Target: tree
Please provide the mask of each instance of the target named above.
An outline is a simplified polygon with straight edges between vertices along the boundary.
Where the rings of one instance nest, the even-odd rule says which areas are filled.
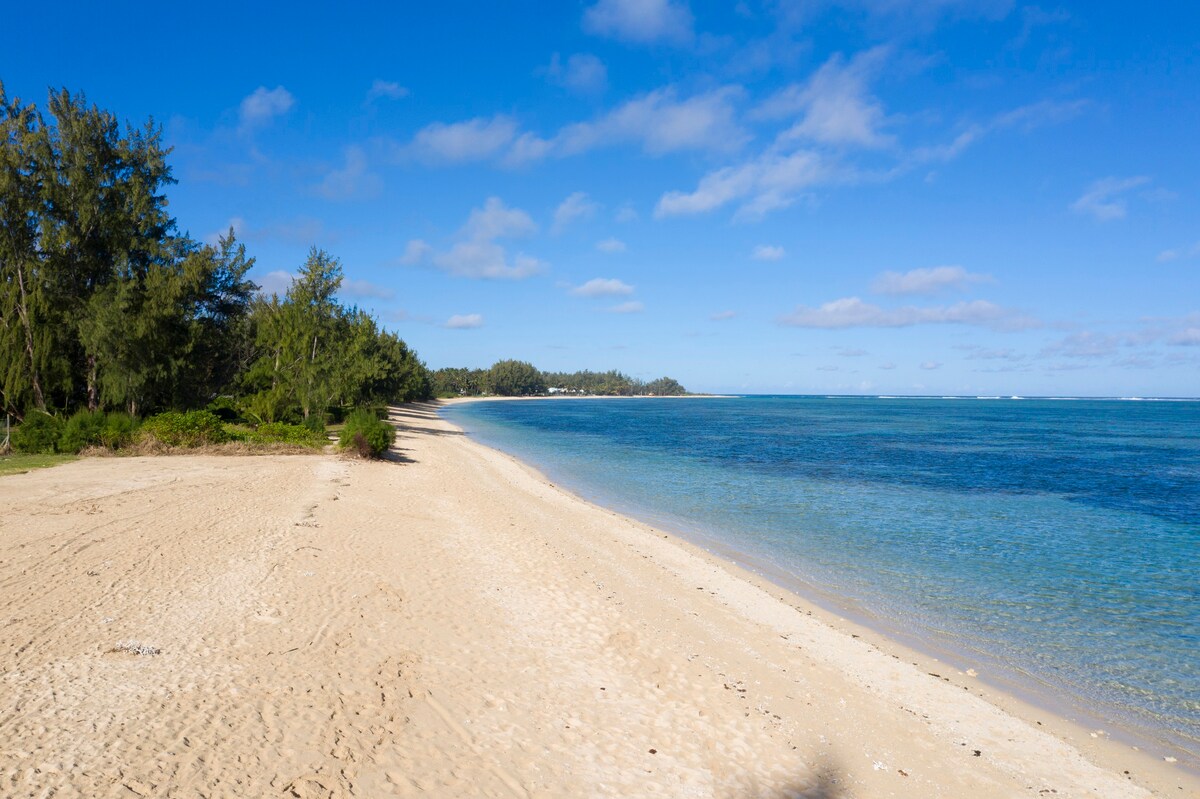
[[[645,393],[660,396],[677,396],[687,394],[686,389],[674,379],[665,376],[649,383],[644,386]]]
[[[494,364],[489,371],[487,383],[491,392],[503,396],[525,396],[545,393],[546,386],[541,372],[529,363],[515,360],[502,360]]]

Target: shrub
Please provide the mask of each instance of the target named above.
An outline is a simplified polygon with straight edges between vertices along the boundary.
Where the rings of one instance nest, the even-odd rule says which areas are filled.
[[[249,435],[249,441],[260,444],[271,443],[282,443],[315,448],[319,448],[325,445],[328,440],[323,427],[318,432],[305,425],[295,425],[283,423],[267,423],[260,426]]]
[[[137,421],[130,415],[123,412],[110,412],[105,416],[104,425],[100,435],[100,443],[109,448],[114,449],[129,445],[132,441],[134,432],[137,428]]]
[[[393,443],[395,435],[395,428],[387,422],[381,420],[370,410],[361,409],[351,413],[347,418],[339,439],[339,447],[344,450],[352,449],[361,457],[380,457]]]
[[[70,417],[64,425],[58,446],[60,452],[69,453],[77,453],[87,447],[97,445],[101,443],[106,420],[105,414],[101,411],[80,410]]]
[[[149,418],[142,423],[141,430],[143,436],[152,437],[167,446],[189,448],[222,443],[230,440],[230,434],[225,430],[219,417],[207,410],[184,412],[165,412]]]
[[[315,433],[325,434],[325,419],[323,413],[315,413],[302,420],[301,425],[305,428]]]
[[[224,422],[231,422],[235,423],[243,421],[240,409],[234,399],[228,396],[218,396],[209,403],[205,409],[217,416]]]
[[[11,444],[13,449],[19,452],[35,454],[47,454],[56,452],[64,429],[64,424],[61,418],[39,411],[30,411],[20,425],[11,432]]]

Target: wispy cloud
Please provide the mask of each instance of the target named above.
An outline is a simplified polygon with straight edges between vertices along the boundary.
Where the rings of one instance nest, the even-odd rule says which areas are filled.
[[[590,297],[613,296],[628,296],[634,292],[634,288],[618,279],[594,278],[579,286],[572,288],[569,293],[576,296]]]
[[[366,98],[366,103],[369,104],[381,99],[401,99],[409,95],[409,90],[396,82],[376,79],[368,91]]]
[[[799,121],[781,134],[779,141],[808,140],[826,144],[878,148],[893,144],[894,138],[880,131],[886,121],[882,105],[868,93],[867,83],[878,71],[889,55],[889,48],[877,47],[856,56],[848,61],[838,53],[825,62],[806,84],[794,84],[775,94],[756,109],[755,116],[766,119],[786,118],[801,114]]]
[[[935,370],[940,368],[943,364],[939,362],[933,361],[925,361],[920,364],[920,368],[924,370]]]
[[[753,249],[751,257],[756,260],[767,261],[777,261],[782,259],[785,255],[785,251],[782,246],[764,245],[758,245]]]
[[[1150,180],[1146,175],[1126,178],[1107,177],[1092,183],[1077,200],[1070,205],[1071,209],[1080,214],[1087,214],[1102,222],[1123,218],[1127,215],[1127,204],[1123,194],[1136,187],[1147,184]]]
[[[253,279],[259,285],[261,293],[265,295],[278,294],[284,296],[297,276],[293,273],[283,270],[275,270]]]
[[[244,133],[264,126],[276,117],[281,116],[293,107],[295,100],[292,94],[281,85],[269,91],[265,86],[261,86],[242,100],[239,106],[239,130]]]
[[[975,284],[993,282],[990,276],[969,272],[961,266],[953,265],[914,269],[904,273],[889,271],[882,274],[873,282],[871,288],[874,293],[893,296],[902,295],[931,295],[950,290],[963,290]]]
[[[585,10],[583,20],[583,27],[586,32],[609,37],[632,43],[645,44],[660,42],[675,44],[686,44],[693,39],[693,17],[686,3],[675,0],[600,0]]]
[[[1165,250],[1158,254],[1156,260],[1160,263],[1167,263],[1182,259],[1192,258],[1200,255],[1200,242],[1197,242],[1190,247],[1184,247]]]
[[[357,280],[350,279],[344,280],[339,290],[339,294],[349,297],[358,298],[387,300],[395,297],[394,289],[364,280]]]
[[[710,321],[726,321],[735,318],[738,314],[734,311],[731,310],[722,311],[710,315]]]
[[[627,248],[624,242],[613,237],[599,241],[595,246],[598,251],[612,254],[625,252]]]
[[[554,212],[554,218],[551,233],[560,233],[572,222],[578,219],[585,219],[593,216],[599,208],[598,204],[591,200],[585,192],[578,191],[571,194],[561,202]]]
[[[1200,346],[1200,327],[1190,327],[1173,334],[1168,340],[1169,344],[1177,346]]]
[[[607,312],[617,314],[625,314],[638,313],[644,311],[644,304],[639,301],[628,301],[605,309]]]
[[[655,209],[655,217],[703,213],[736,201],[743,201],[737,216],[743,219],[757,219],[771,211],[790,206],[798,192],[829,181],[832,176],[831,166],[817,153],[803,150],[785,156],[769,153],[735,167],[726,167],[705,175],[693,192],[669,191],[662,195]]]
[[[586,53],[573,54],[563,64],[559,54],[555,52],[548,67],[543,70],[551,83],[581,94],[599,94],[607,88],[607,69],[603,62],[594,55]]]
[[[336,201],[371,199],[379,194],[383,186],[383,181],[379,176],[369,170],[365,152],[359,146],[349,146],[344,153],[345,164],[340,168],[330,170],[320,182],[313,187],[314,193],[326,199]]]
[[[458,235],[458,240],[446,251],[437,251],[421,239],[410,240],[399,262],[406,265],[413,265],[429,262],[434,266],[455,276],[476,279],[518,280],[527,278],[545,271],[547,265],[539,259],[519,252],[510,258],[506,248],[496,240],[529,235],[536,231],[537,226],[525,211],[507,206],[498,197],[490,197],[481,208],[474,209]]]
[[[957,324],[979,326],[1001,330],[1017,330],[1040,326],[1036,320],[1014,311],[983,300],[957,303],[949,306],[915,307],[911,306],[889,309],[863,302],[859,297],[850,297],[826,303],[816,308],[799,306],[791,313],[779,317],[779,322],[784,325],[797,327],[831,329],[862,327],[877,328],[896,328],[927,324]]]
[[[414,239],[407,242],[404,251],[398,260],[402,265],[414,265],[418,263],[432,252],[432,248],[426,241],[419,239]]]
[[[453,315],[444,323],[444,327],[450,329],[475,329],[484,326],[484,317],[480,314],[466,314],[464,315]]]
[[[479,117],[450,124],[435,122],[419,130],[410,145],[401,151],[428,163],[448,163],[453,164],[487,160],[505,151],[514,140],[518,131],[517,122],[504,114],[491,117]]]

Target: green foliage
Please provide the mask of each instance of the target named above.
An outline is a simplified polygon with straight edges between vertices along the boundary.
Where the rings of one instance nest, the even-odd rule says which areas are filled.
[[[658,396],[678,396],[688,394],[682,385],[675,380],[669,377],[661,377],[644,385],[643,393]]]
[[[432,374],[433,390],[438,397],[476,396],[485,393],[487,384],[488,371],[481,369],[451,368],[442,368]]]
[[[208,411],[195,411],[183,412],[169,411],[146,419],[141,426],[142,435],[153,439],[169,447],[192,448],[210,444],[219,444],[230,440],[231,436],[224,427],[219,417]]]
[[[328,441],[323,428],[319,431],[314,430],[307,426],[282,423],[267,423],[260,426],[250,433],[246,440],[256,444],[282,443],[313,448],[322,448]]]
[[[122,409],[134,415],[154,410],[201,407],[219,395],[239,399],[212,409],[232,422],[241,417],[259,423],[300,421],[333,406],[426,399],[433,393],[428,370],[400,338],[381,330],[370,315],[336,301],[343,273],[337,260],[315,247],[285,297],[260,298],[247,276],[255,263],[231,231],[210,246],[180,235],[168,210],[165,188],[174,183],[160,129],[151,121],[141,127],[123,126],[115,116],[66,91],[52,91],[43,109],[8,96],[0,83],[0,407],[19,417],[21,408]],[[91,436],[81,419],[72,430],[72,445]]]
[[[41,411],[32,411],[25,416],[21,424],[12,431],[11,443],[14,451],[31,454],[49,454],[57,452],[64,428],[64,424],[61,418]]]
[[[360,409],[350,414],[346,419],[345,425],[339,436],[339,447],[344,450],[353,450],[361,457],[379,457],[391,447],[395,437],[395,428],[389,423],[378,418],[376,414],[370,410]]]
[[[86,447],[100,445],[105,425],[105,414],[100,411],[91,411],[81,410],[69,418],[65,423],[58,447],[59,451],[66,453],[77,453]]]
[[[119,448],[130,444],[137,429],[137,422],[134,417],[126,413],[118,411],[106,413],[104,426],[101,435],[100,442],[103,446],[113,449]]]
[[[503,396],[525,396],[545,393],[546,387],[542,374],[530,363],[514,360],[502,360],[494,364],[488,372],[487,384],[491,392]]]

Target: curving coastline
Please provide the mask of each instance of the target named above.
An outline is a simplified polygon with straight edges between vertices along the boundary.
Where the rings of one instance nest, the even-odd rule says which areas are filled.
[[[11,507],[0,523],[0,608],[6,619],[0,698],[0,792],[15,795],[51,791],[97,796],[203,794],[327,796],[982,796],[1182,796],[1198,788],[1191,776],[1103,738],[1090,739],[1039,715],[1041,727],[999,707],[964,675],[946,672],[680,539],[571,496],[516,460],[471,441],[425,404],[396,410],[400,431],[390,464],[292,456],[93,459],[3,479]]]

